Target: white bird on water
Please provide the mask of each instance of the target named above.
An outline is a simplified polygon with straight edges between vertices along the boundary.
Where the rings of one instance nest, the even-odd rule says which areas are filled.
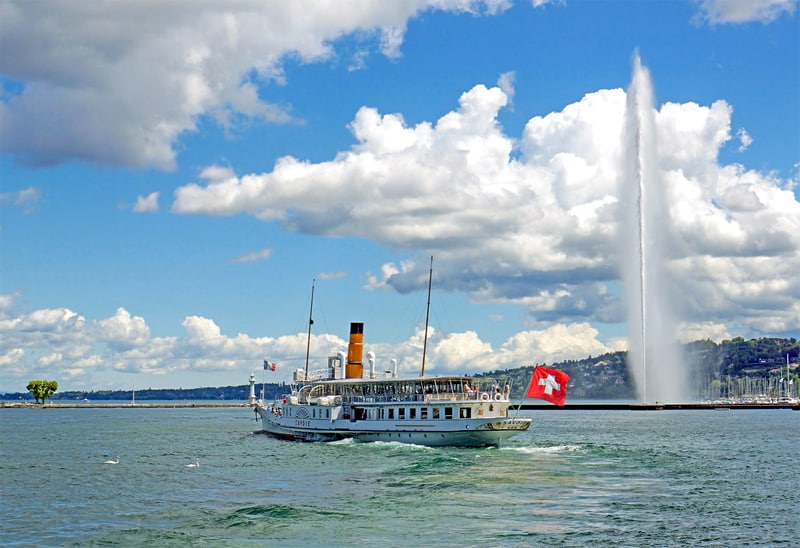
[[[185,467],[191,467],[191,468],[200,466],[199,459],[196,458],[196,459],[195,463],[186,464]]]
[[[116,458],[116,461],[112,460],[108,460],[103,463],[105,464],[111,464],[109,465],[119,464],[120,462],[120,458],[118,455]]]

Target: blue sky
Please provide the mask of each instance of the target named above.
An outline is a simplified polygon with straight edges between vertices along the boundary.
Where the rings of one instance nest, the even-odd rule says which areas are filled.
[[[627,348],[627,327],[619,278],[620,134],[634,54],[637,49],[654,82],[660,174],[671,229],[665,239],[677,315],[674,335],[680,340],[800,335],[800,191],[800,40],[796,1],[598,2],[341,1],[327,8],[317,2],[209,4],[118,2],[0,2],[0,391],[19,391],[33,378],[58,379],[62,390],[241,384],[266,356],[279,365],[271,380],[285,380],[304,362],[311,282],[316,279],[312,368],[345,344],[350,321],[365,321],[365,347],[378,355],[379,369],[395,357],[406,374],[419,371],[429,258],[435,256],[431,335],[426,373],[468,373],[576,358]]]

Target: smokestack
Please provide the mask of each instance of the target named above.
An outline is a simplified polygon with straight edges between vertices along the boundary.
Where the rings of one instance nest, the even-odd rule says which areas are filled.
[[[346,366],[346,378],[363,378],[363,365],[362,361],[363,353],[363,323],[359,322],[352,322],[350,328],[350,337],[348,349],[348,360]]]

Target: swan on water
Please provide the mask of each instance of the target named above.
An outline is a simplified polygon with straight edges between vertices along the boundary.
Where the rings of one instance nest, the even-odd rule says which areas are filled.
[[[196,459],[195,463],[186,464],[185,467],[198,467],[200,466],[199,459],[196,458]]]
[[[120,462],[120,458],[118,455],[116,458],[116,461],[112,460],[108,460],[103,463],[105,464],[112,464],[110,465],[119,464]]]

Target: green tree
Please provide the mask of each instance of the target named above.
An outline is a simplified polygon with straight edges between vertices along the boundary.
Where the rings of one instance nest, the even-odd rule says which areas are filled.
[[[58,384],[56,381],[40,380],[32,380],[27,384],[27,389],[34,397],[37,404],[41,399],[41,403],[44,404],[46,399],[52,396],[58,390]]]

